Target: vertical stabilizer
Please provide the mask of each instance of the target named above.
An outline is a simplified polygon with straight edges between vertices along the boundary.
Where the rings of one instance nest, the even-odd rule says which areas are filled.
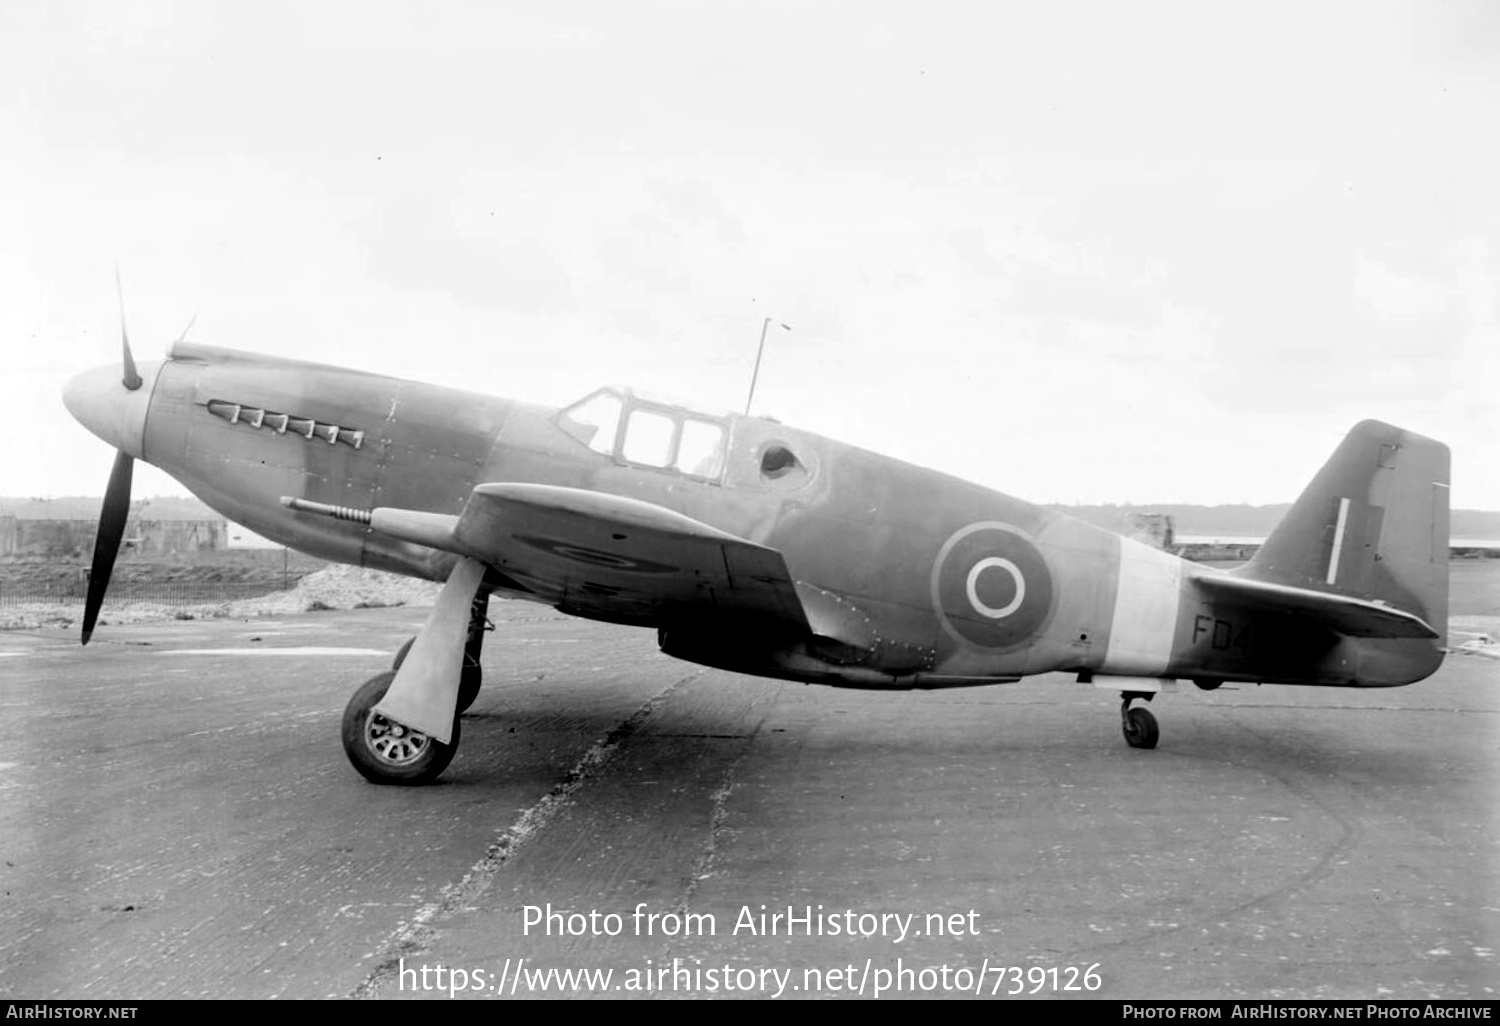
[[[1447,445],[1387,424],[1367,419],[1353,428],[1251,561],[1234,573],[1245,577],[1379,601],[1420,616],[1442,636],[1446,633],[1448,597],[1449,474],[1450,457]]]

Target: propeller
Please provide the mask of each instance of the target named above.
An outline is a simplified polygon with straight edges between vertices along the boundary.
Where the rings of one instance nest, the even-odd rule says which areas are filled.
[[[82,631],[82,644],[87,644],[94,629],[121,542],[129,512],[134,459],[126,452],[118,451],[113,465],[101,510],[88,585]]]
[[[141,387],[142,379],[137,370],[129,344],[123,302],[123,293],[118,266],[116,266],[117,295],[119,302],[122,341],[123,363],[123,374],[122,383],[127,390],[134,391]]]
[[[123,536],[129,512],[134,458],[126,451],[117,451],[101,508],[87,590],[81,640],[84,645],[88,643],[93,632]],[[122,384],[128,390],[135,391],[144,383],[135,365],[128,339],[119,270],[116,266],[117,293],[119,300],[123,364]]]

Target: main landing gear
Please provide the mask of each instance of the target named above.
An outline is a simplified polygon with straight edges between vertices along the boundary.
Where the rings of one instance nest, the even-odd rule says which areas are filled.
[[[444,771],[456,753],[460,737],[459,715],[475,701],[483,681],[480,660],[485,633],[493,628],[487,620],[488,591],[483,588],[483,565],[463,559],[455,568],[421,634],[405,643],[395,656],[392,669],[370,679],[355,692],[343,713],[341,733],[346,754],[357,771],[373,783],[414,785],[432,782]]]
[[[465,645],[463,667],[459,684],[457,712],[461,714],[469,709],[477,698],[482,685],[482,669],[480,660],[485,632],[494,631],[494,624],[487,619],[488,593],[475,596],[472,608],[468,634]],[[414,636],[403,643],[394,657],[391,669],[395,671],[400,669],[416,638]]]
[[[1148,692],[1123,692],[1122,696],[1121,717],[1123,733],[1128,744],[1133,748],[1151,749],[1156,747],[1159,737],[1159,729],[1155,716],[1145,707],[1131,707],[1132,699],[1140,698],[1148,702],[1152,699],[1153,694]]]

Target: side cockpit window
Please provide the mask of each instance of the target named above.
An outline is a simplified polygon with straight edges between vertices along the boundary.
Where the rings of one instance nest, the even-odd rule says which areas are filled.
[[[684,421],[674,467],[684,473],[704,478],[717,478],[723,467],[725,432],[722,425],[716,422],[689,418]]]
[[[675,407],[642,400],[632,394],[604,389],[561,411],[556,422],[565,432],[592,450],[630,464],[673,471],[684,475],[711,481],[719,479],[725,467],[727,431],[724,421]]]
[[[621,455],[626,461],[654,467],[667,467],[672,461],[673,444],[676,432],[676,423],[673,417],[665,413],[653,410],[637,408],[630,413],[622,448]]]
[[[603,391],[594,394],[563,411],[559,418],[559,424],[566,432],[596,452],[608,455],[613,455],[623,403],[622,398],[613,392]]]

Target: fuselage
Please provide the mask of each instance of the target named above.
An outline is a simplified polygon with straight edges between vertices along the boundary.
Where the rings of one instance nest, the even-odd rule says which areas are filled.
[[[1370,686],[1408,683],[1432,672],[1441,658],[1440,645],[1349,638],[1318,626],[1217,601],[1194,582],[1215,571],[987,488],[757,417],[708,414],[618,391],[562,410],[356,371],[181,343],[160,365],[141,365],[146,384],[125,409],[95,409],[78,378],[68,405],[94,433],[171,474],[216,510],[266,537],[324,558],[434,579],[445,577],[453,556],[384,535],[364,525],[300,514],[279,503],[281,495],[355,509],[386,507],[458,515],[477,484],[499,481],[557,485],[641,499],[781,552],[809,615],[813,636],[762,644],[755,636],[696,636],[685,625],[658,621],[664,650],[692,660],[763,675],[859,686],[915,686],[987,682],[1064,669],[1084,674]],[[579,615],[616,620],[607,604],[517,586],[517,596],[546,601]],[[713,458],[686,465],[689,437],[713,441]],[[605,433],[593,421],[599,408],[615,409],[618,422]],[[656,441],[631,432],[650,424]]]

